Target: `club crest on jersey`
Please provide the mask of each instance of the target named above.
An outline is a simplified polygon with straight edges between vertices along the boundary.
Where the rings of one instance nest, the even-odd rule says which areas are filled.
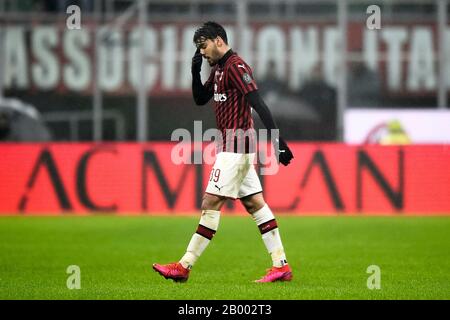
[[[252,82],[252,78],[251,77],[248,73],[244,73],[242,77],[243,81],[247,84],[250,84]]]

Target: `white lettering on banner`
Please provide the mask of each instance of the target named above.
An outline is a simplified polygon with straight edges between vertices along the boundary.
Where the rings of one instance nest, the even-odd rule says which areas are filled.
[[[112,91],[120,87],[124,82],[124,49],[122,32],[116,29],[108,29],[104,27],[99,30],[99,36],[98,61],[99,65],[98,70],[99,83],[102,90],[108,91]]]
[[[329,27],[325,29],[324,36],[324,62],[323,60],[324,73],[323,75],[327,83],[331,85],[331,86],[335,86],[337,82],[338,66],[339,61],[338,56],[340,48],[340,38],[338,30],[334,28]]]
[[[287,50],[286,45],[285,37],[283,32],[280,27],[273,26],[269,26],[261,29],[257,38],[257,48],[258,62],[257,67],[259,77],[264,78],[267,72],[268,63],[271,61],[276,64],[276,68],[277,76],[281,79],[286,76],[286,70],[285,55]]]
[[[445,33],[446,41],[447,45],[444,49],[446,60],[446,64],[444,67],[444,73],[446,77],[446,80],[447,88],[450,88],[450,44],[450,29],[447,29]]]
[[[290,75],[289,81],[291,89],[299,89],[305,80],[311,73],[318,62],[319,53],[318,42],[318,29],[311,27],[304,31],[299,28],[293,28],[290,33],[290,41],[292,48],[290,58],[290,65],[289,69],[290,71],[289,75]]]
[[[140,32],[137,26],[129,31],[97,29],[102,39],[99,43],[99,73],[94,72],[94,53],[95,37],[90,29],[72,30],[51,25],[38,25],[28,31],[22,26],[9,26],[3,29],[4,63],[4,85],[6,89],[28,89],[34,87],[44,90],[50,90],[61,87],[68,90],[87,91],[95,76],[99,77],[100,88],[107,92],[135,88],[140,82],[140,70],[144,70],[146,87],[150,90],[161,89],[157,92],[178,91],[189,92],[191,85],[191,60],[195,50],[191,37],[198,26],[190,25],[179,27],[175,24],[169,24],[156,28],[145,28],[145,62],[143,67],[139,59]],[[232,26],[227,26],[230,45],[254,68],[256,81],[263,80],[270,60],[276,64],[277,75],[292,89],[297,91],[319,63],[322,75],[329,85],[335,86],[338,76],[340,39],[336,26],[304,26],[292,25],[286,28],[271,24],[239,31]],[[437,66],[437,48],[435,29],[431,24],[427,26],[383,26],[382,30],[368,30],[363,24],[362,39],[351,39],[361,46],[363,59],[368,67],[379,74],[385,82],[385,86],[389,91],[414,92],[436,90],[439,70]],[[447,87],[450,88],[450,59],[446,59],[446,65],[442,67],[447,78]],[[205,60],[201,71],[203,83],[208,77],[211,69]],[[450,44],[450,29],[446,29],[446,37]],[[450,54],[450,45],[445,48],[447,58]]]
[[[176,27],[171,26],[163,27],[161,36],[162,38],[161,65],[161,85],[163,89],[169,90],[176,87],[176,68],[178,60],[176,55],[177,51],[177,42],[171,39],[176,39],[177,33]]]
[[[27,58],[27,54],[24,35],[25,35],[25,31],[24,27],[9,27],[5,29],[4,38],[4,43],[5,47],[4,49],[5,59],[3,63],[4,67],[4,84],[6,88],[11,87],[16,87],[22,89],[28,88],[29,83],[28,70],[27,66],[29,65]]]
[[[31,44],[32,51],[37,62],[32,64],[31,70],[33,81],[39,89],[48,90],[56,87],[59,81],[60,71],[58,62],[53,51],[58,44],[59,39],[56,29],[47,26],[36,27],[32,35]]]
[[[429,28],[419,27],[412,30],[409,72],[407,84],[409,90],[414,91],[420,89],[430,90],[436,88],[436,74],[434,66],[434,51],[432,37],[432,33]]]
[[[141,70],[144,72],[145,84],[145,88],[149,89],[155,85],[158,74],[158,64],[154,62],[158,57],[156,50],[158,41],[158,37],[154,28],[145,28],[144,37],[145,37],[144,52],[144,65],[141,64],[139,50],[141,50],[142,43],[141,38],[140,29],[136,27],[132,31],[130,35],[130,46],[128,63],[129,61],[129,80],[133,87],[137,90],[140,84]]]
[[[239,43],[239,55],[251,66],[253,66],[253,42],[254,36],[253,32],[254,31],[249,28],[248,28],[244,30],[240,30],[240,35],[241,37]]]
[[[378,32],[373,30],[365,29],[363,37],[363,50],[364,60],[368,68],[373,71],[378,72]]]
[[[402,48],[407,40],[407,31],[405,27],[395,27],[389,28],[387,27],[382,30],[382,36],[386,43],[387,47],[387,53],[388,57],[387,66],[387,83],[389,88],[393,90],[399,90],[401,87],[402,63],[401,58]]]
[[[191,73],[191,61],[193,56],[195,52],[195,47],[193,43],[193,35],[198,26],[188,26],[183,28],[181,32],[182,40],[182,57],[181,61],[178,88],[181,89],[187,90],[191,88],[191,80],[192,82]],[[204,66],[209,64],[203,62],[202,66],[201,75],[203,82],[208,79],[209,73],[209,69]]]
[[[64,82],[69,89],[75,91],[86,90],[89,85],[92,76],[91,72],[90,59],[85,51],[90,41],[89,33],[84,29],[80,30],[76,30],[66,31],[64,34],[63,47],[65,56],[69,59],[69,63],[64,66],[63,76],[64,78]]]
[[[226,31],[227,35],[228,45],[231,47],[237,47],[233,45],[235,40],[234,31],[234,27],[229,25],[224,25],[224,27]]]

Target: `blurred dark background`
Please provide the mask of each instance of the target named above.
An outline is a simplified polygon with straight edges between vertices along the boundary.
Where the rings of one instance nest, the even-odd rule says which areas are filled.
[[[344,111],[354,108],[387,109],[393,108],[448,109],[448,85],[442,89],[442,79],[448,77],[448,59],[440,41],[440,27],[450,8],[446,2],[442,5],[437,1],[343,1],[344,7],[336,1],[202,1],[142,1],[120,0],[80,1],[58,0],[0,0],[1,67],[4,76],[0,84],[0,107],[5,123],[13,121],[15,115],[24,113],[24,109],[34,109],[38,115],[34,120],[41,123],[47,132],[42,139],[58,141],[99,141],[170,140],[171,133],[178,128],[193,130],[194,120],[203,120],[203,130],[216,126],[212,104],[202,107],[195,106],[190,94],[190,59],[193,53],[192,31],[204,21],[213,20],[223,23],[229,32],[233,49],[243,56],[254,69],[255,78],[264,97],[286,139],[306,141],[342,141]],[[370,5],[377,5],[381,11],[381,29],[370,31],[366,23],[370,15],[366,11]],[[65,12],[70,5],[79,6],[81,15],[81,29],[70,30],[66,23],[71,13]],[[345,62],[339,59],[341,40],[335,36],[341,31],[345,33]],[[32,141],[29,135],[5,135],[3,140]],[[148,87],[142,86],[141,70],[151,79]],[[11,107],[9,99],[15,99],[28,106]],[[142,26],[148,31],[141,40],[139,32]],[[421,49],[425,43],[430,45],[428,54]],[[109,88],[100,78],[112,81]],[[256,127],[261,128],[261,123],[255,115]],[[106,30],[106,36],[99,36],[101,28]],[[205,82],[208,71],[204,70],[203,77]],[[114,84],[113,77],[121,78]],[[142,47],[143,58],[138,54]]]

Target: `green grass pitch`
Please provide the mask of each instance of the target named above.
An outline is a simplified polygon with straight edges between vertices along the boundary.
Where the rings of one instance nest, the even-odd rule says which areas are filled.
[[[189,281],[182,284],[166,280],[151,269],[152,262],[165,263],[177,260],[181,257],[198,223],[198,217],[102,216],[75,217],[70,215],[62,217],[0,217],[0,299],[156,299],[175,300],[206,299],[243,300],[358,299],[450,299],[450,217],[303,217],[279,216],[278,220],[287,256],[294,272],[293,282],[258,284],[252,281],[263,275],[271,263],[257,228],[250,217],[223,216],[217,234],[193,269]],[[81,272],[81,290],[69,290],[65,284],[69,276],[66,272],[68,265],[79,265]],[[378,265],[381,271],[381,289],[367,289],[367,268],[371,265]]]

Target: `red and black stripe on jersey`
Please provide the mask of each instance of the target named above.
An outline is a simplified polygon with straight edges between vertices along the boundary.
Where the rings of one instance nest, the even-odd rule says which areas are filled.
[[[236,152],[241,153],[256,152],[256,138],[251,111],[251,107],[244,97],[248,93],[258,89],[253,77],[252,69],[237,54],[230,50],[212,69],[209,78],[204,85],[208,90],[213,92],[217,128],[222,134],[222,140],[218,146],[220,151]]]

